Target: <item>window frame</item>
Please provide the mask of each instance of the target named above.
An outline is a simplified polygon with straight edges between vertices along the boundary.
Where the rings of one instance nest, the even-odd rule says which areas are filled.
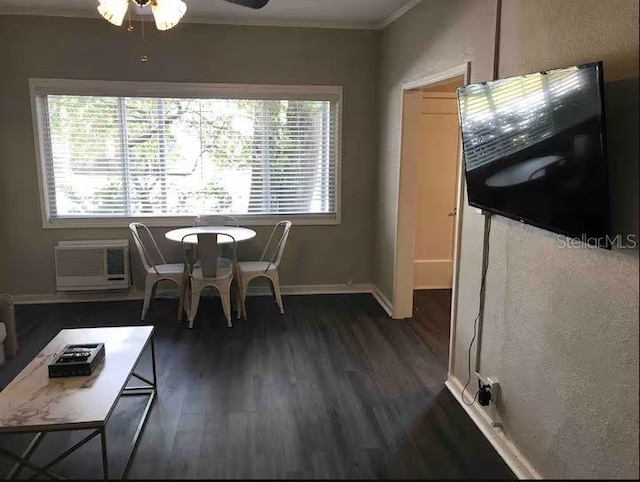
[[[161,227],[175,227],[190,224],[195,220],[195,216],[141,216],[101,218],[89,215],[64,218],[51,218],[49,214],[49,197],[45,191],[44,160],[44,130],[40,124],[41,114],[37,100],[40,96],[51,95],[75,95],[139,97],[218,98],[242,98],[328,100],[337,102],[336,122],[335,205],[335,213],[285,214],[278,215],[264,214],[233,215],[244,225],[272,225],[286,218],[299,225],[341,225],[342,165],[343,97],[343,87],[334,85],[284,85],[171,82],[108,81],[86,80],[29,78],[29,85],[38,185],[42,224],[43,229],[86,228],[125,228],[132,222],[140,221],[150,226]]]

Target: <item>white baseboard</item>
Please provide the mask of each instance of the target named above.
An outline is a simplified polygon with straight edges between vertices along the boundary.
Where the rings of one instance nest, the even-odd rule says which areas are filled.
[[[325,294],[349,294],[372,293],[372,285],[367,283],[362,284],[342,285],[343,284],[307,285],[299,285],[285,286],[281,287],[282,293],[286,295],[302,295]],[[250,285],[248,295],[260,295],[260,294],[271,295],[269,287],[265,286],[259,287],[257,286],[252,289]]]
[[[62,292],[43,294],[33,294],[11,295],[15,304],[41,304],[109,301],[140,300],[144,299],[144,291],[137,288],[132,288],[127,291],[81,292]],[[282,295],[310,295],[333,294],[350,294],[367,293],[372,294],[385,310],[389,312],[389,308],[382,303],[388,303],[373,284],[366,283],[349,285],[340,284],[306,285],[281,286]],[[271,289],[266,285],[255,285],[249,287],[248,296],[256,296],[271,295]],[[176,289],[158,289],[156,295],[160,298],[178,298],[178,293]]]
[[[393,306],[392,304],[377,286],[372,284],[371,287],[371,293],[376,300],[389,316],[389,317],[393,317]]]
[[[451,290],[453,286],[449,285],[416,285],[418,286],[414,286],[414,290],[434,290],[447,289]]]
[[[462,401],[462,391],[463,387],[459,380],[450,373],[448,379],[445,383],[445,385],[457,400],[473,421],[509,467],[519,479],[542,479],[542,477],[534,468],[514,444],[499,427],[493,427],[480,408],[475,404],[468,406]]]
[[[61,292],[41,294],[30,294],[10,295],[16,305],[35,304],[70,303],[87,302],[112,301],[140,300],[144,299],[144,291],[133,288],[126,290],[79,292]]]

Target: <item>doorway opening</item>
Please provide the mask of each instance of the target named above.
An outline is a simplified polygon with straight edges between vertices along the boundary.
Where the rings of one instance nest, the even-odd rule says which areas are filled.
[[[421,79],[403,86],[402,95],[402,127],[399,201],[394,292],[394,317],[412,317],[422,325],[430,346],[444,367],[448,369],[452,353],[450,336],[455,324],[456,287],[463,184],[461,146],[456,89],[468,82],[468,64],[432,77]]]

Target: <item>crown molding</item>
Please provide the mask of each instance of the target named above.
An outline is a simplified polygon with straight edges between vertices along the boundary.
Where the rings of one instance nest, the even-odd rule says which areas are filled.
[[[358,30],[379,30],[379,24],[347,23],[331,23],[319,22],[308,20],[278,20],[272,19],[266,20],[254,19],[250,20],[228,19],[219,19],[207,17],[191,17],[182,21],[183,23],[196,24],[230,25],[243,26],[274,27],[309,28],[337,29]]]
[[[377,26],[377,29],[380,30],[384,29],[395,21],[410,10],[420,3],[423,0],[411,0],[401,7],[388,17],[381,23]]]
[[[382,30],[388,26],[423,0],[410,0],[391,15],[378,24],[364,23],[329,23],[299,20],[245,20],[219,19],[208,17],[194,17],[183,19],[182,23],[201,24],[252,26],[277,27],[310,28],[343,29],[354,30]],[[67,9],[60,9],[41,7],[22,7],[0,6],[0,15],[29,16],[39,16],[56,17],[101,19],[98,14],[87,10]]]

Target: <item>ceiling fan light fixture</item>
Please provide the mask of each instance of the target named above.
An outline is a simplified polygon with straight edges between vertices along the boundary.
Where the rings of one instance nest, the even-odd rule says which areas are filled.
[[[114,25],[121,26],[128,9],[128,0],[100,0],[97,9],[101,16]]]
[[[171,29],[179,22],[186,12],[187,8],[186,4],[181,0],[152,0],[151,3],[152,10],[157,29],[163,31]]]
[[[184,1],[180,0],[98,0],[98,5],[97,9],[101,16],[114,25],[121,26],[127,13],[129,6],[129,2],[133,3],[138,11],[150,4],[157,29],[162,31],[171,29],[178,24],[187,11],[187,6]],[[225,1],[254,9],[259,9],[265,6],[270,0],[225,0]],[[133,29],[130,24],[129,29]]]

